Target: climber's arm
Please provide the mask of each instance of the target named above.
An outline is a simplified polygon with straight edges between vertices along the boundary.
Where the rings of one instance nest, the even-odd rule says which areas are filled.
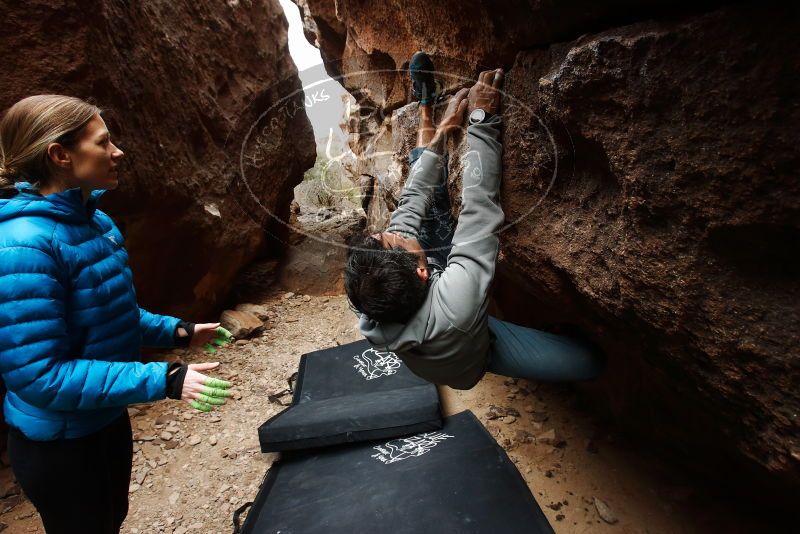
[[[402,190],[397,209],[392,214],[389,226],[386,231],[390,233],[396,233],[408,238],[417,239],[421,224],[427,212],[431,199],[433,189],[439,182],[442,170],[443,157],[435,152],[426,148],[417,161],[411,168],[405,184]]]
[[[482,109],[486,114],[486,118],[476,124],[470,125],[467,130],[468,151],[463,157],[462,194],[461,209],[446,268],[436,288],[441,297],[436,300],[454,327],[467,331],[483,314],[487,306],[489,288],[493,279],[499,246],[499,233],[504,221],[504,215],[500,205],[499,192],[502,170],[502,145],[500,141],[502,119],[499,114],[500,94],[498,90],[504,76],[501,69],[494,71],[485,71],[470,92],[469,101],[471,109]]]
[[[504,215],[499,198],[502,146],[499,140],[501,119],[498,114],[483,123],[470,126],[467,133],[468,151],[464,158],[462,205],[446,268],[436,289],[443,296],[439,300],[451,322],[457,328],[467,330],[482,314],[487,307],[489,289],[495,272],[496,260],[499,248],[499,231],[504,221]]]
[[[433,195],[433,190],[440,182],[443,172],[444,159],[443,155],[446,144],[447,135],[453,130],[462,126],[468,102],[468,89],[462,89],[452,97],[433,138],[418,159],[410,169],[408,178],[403,188],[397,209],[393,212],[387,232],[394,233],[417,239],[421,224],[425,217]]]

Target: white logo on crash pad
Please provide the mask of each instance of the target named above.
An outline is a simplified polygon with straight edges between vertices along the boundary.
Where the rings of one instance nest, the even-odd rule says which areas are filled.
[[[353,356],[357,363],[353,366],[366,380],[370,380],[384,376],[395,374],[402,364],[401,360],[392,352],[377,351],[373,348],[365,350],[362,354]]]
[[[381,446],[373,446],[377,453],[370,456],[386,464],[390,464],[413,457],[418,457],[427,453],[442,441],[455,437],[442,432],[429,432],[406,438],[392,440]]]

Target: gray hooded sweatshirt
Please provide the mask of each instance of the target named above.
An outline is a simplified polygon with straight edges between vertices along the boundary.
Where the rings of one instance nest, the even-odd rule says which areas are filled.
[[[464,156],[462,206],[445,270],[434,269],[430,274],[426,299],[414,315],[405,323],[380,323],[360,314],[360,331],[374,347],[395,352],[414,373],[434,383],[446,385],[458,389],[469,389],[477,383],[486,371],[490,346],[490,334],[488,328],[488,291],[494,275],[499,245],[498,232],[504,221],[504,215],[499,203],[502,146],[499,141],[502,118],[497,114],[467,129],[468,152]],[[416,239],[432,197],[431,193],[441,178],[443,156],[426,149],[412,167],[402,192],[398,207],[392,215],[387,231]]]

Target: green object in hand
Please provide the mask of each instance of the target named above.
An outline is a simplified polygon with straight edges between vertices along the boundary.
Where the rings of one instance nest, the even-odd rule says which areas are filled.
[[[232,333],[223,327],[216,327],[216,335],[215,339],[221,339],[226,342],[230,342],[234,339]]]
[[[201,392],[201,393],[210,397],[222,398],[226,398],[231,396],[231,392],[225,389],[221,389],[205,387]]]
[[[203,383],[203,387],[197,399],[190,402],[191,406],[198,410],[205,412],[209,412],[216,406],[225,404],[226,398],[231,396],[231,392],[228,389],[232,386],[229,381],[211,377],[206,377]]]
[[[203,412],[209,412],[212,410],[212,406],[209,404],[201,402],[197,400],[192,400],[190,403],[191,406],[196,409]]]
[[[198,398],[199,402],[205,403],[209,405],[221,405],[225,404],[225,398],[215,396],[211,396],[201,393]]]
[[[223,389],[227,389],[231,387],[231,383],[227,381],[211,377],[209,377],[204,381],[204,385],[210,388]]]
[[[215,337],[210,341],[212,342],[206,344],[205,349],[208,354],[214,354],[218,351],[216,347],[222,347],[229,343],[233,340],[233,335],[226,329],[222,327],[217,327],[215,331]]]

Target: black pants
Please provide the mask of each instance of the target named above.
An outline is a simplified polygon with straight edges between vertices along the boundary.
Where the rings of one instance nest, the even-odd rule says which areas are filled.
[[[132,435],[130,422],[127,412],[98,432],[81,438],[50,441],[32,441],[15,429],[10,429],[8,440],[9,455],[13,471],[20,485],[41,516],[47,534],[117,534],[128,512],[128,493],[132,464]]]

